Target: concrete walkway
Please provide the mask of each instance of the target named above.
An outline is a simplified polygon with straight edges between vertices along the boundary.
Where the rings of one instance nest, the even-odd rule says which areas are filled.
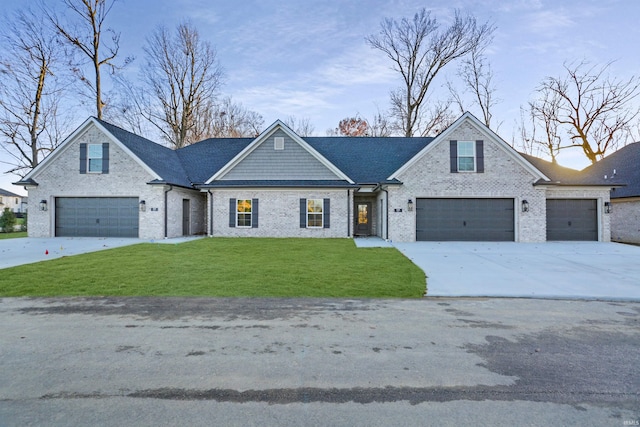
[[[426,272],[427,278],[428,296],[513,297],[618,300],[640,300],[640,247],[614,243],[586,242],[505,243],[457,242],[431,242],[397,243],[393,245]]]
[[[82,237],[72,238],[59,237],[55,238],[21,238],[0,240],[0,269],[58,258],[119,247],[143,243],[155,243],[174,244],[195,239],[202,237],[187,237],[170,239],[150,240],[131,238],[94,238]]]

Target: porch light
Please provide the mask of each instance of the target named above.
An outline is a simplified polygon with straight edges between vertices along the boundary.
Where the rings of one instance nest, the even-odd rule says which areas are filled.
[[[526,200],[522,200],[521,205],[522,212],[528,212],[529,210],[529,202],[525,199]]]
[[[47,211],[47,201],[43,199],[40,203],[39,205],[40,211]]]
[[[146,204],[145,200],[141,200],[139,203],[139,208],[141,212],[145,212],[146,210]]]
[[[610,214],[612,210],[612,207],[611,202],[607,201],[608,202],[604,202],[604,211],[606,214]]]
[[[409,199],[407,203],[407,210],[409,211],[413,211],[413,203],[412,199]]]

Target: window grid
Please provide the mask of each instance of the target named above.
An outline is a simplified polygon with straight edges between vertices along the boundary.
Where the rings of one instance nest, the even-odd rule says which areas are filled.
[[[103,151],[102,144],[88,144],[87,149],[87,158],[88,164],[87,171],[93,173],[102,172],[102,160]]]
[[[323,199],[307,199],[307,228],[323,228]]]
[[[238,199],[236,205],[237,206],[236,213],[236,220],[237,218],[236,227],[245,227],[250,228],[252,225],[252,199]]]
[[[458,172],[474,172],[476,167],[475,162],[475,143],[472,141],[458,141],[457,145],[458,167]]]

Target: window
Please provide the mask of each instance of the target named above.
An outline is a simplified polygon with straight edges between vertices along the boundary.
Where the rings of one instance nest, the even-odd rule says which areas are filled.
[[[323,228],[323,199],[307,199],[307,227],[312,228]]]
[[[252,199],[238,199],[236,203],[236,227],[252,227]]]
[[[88,144],[88,172],[98,173],[102,173],[102,152],[103,154],[102,144]]]
[[[277,150],[284,150],[284,137],[274,137],[274,149]]]
[[[19,200],[17,197],[15,200],[15,204],[18,205],[19,204]]]
[[[475,141],[457,141],[457,164],[459,172],[471,172],[475,171]]]

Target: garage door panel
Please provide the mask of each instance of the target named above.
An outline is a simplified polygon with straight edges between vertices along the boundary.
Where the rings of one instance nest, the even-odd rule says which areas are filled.
[[[417,199],[416,206],[416,239],[423,241],[514,241],[514,199]]]
[[[547,232],[547,240],[552,241],[598,241],[597,199],[548,199],[546,204]]]
[[[139,221],[138,198],[56,198],[56,236],[67,237],[138,237],[138,225]]]

